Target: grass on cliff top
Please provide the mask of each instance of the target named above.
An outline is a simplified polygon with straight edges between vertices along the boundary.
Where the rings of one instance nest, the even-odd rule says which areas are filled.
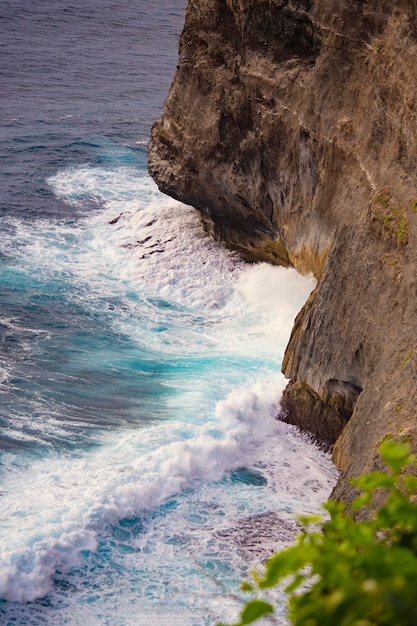
[[[415,626],[417,622],[417,478],[414,474],[417,467],[417,458],[410,453],[409,444],[386,440],[380,446],[379,453],[386,466],[386,470],[369,473],[354,481],[360,492],[352,507],[355,512],[362,512],[382,489],[385,496],[384,502],[371,518],[359,521],[349,514],[342,503],[331,501],[324,506],[330,517],[326,521],[311,517],[302,519],[303,531],[294,545],[274,555],[267,561],[262,575],[254,571],[254,583],[244,583],[241,588],[253,594],[242,610],[239,622],[233,626],[250,624],[263,617],[274,622],[274,606],[256,596],[262,590],[284,583],[288,597],[288,613],[291,623],[296,626]]]

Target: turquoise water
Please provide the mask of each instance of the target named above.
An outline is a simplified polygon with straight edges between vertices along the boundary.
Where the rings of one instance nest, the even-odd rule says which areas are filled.
[[[250,266],[205,236],[196,211],[160,194],[146,173],[146,142],[150,121],[157,116],[176,61],[176,43],[183,9],[172,12],[163,4],[130,5],[61,3],[23,3],[5,3],[9,41],[17,71],[4,71],[9,97],[1,102],[14,122],[2,115],[4,138],[0,179],[5,203],[0,219],[0,422],[1,426],[0,621],[5,624],[170,625],[202,626],[235,619],[240,606],[239,582],[273,550],[289,541],[296,530],[294,514],[317,510],[334,483],[335,473],[329,459],[292,428],[275,420],[284,382],[279,370],[293,320],[315,283],[289,270],[262,265]],[[163,55],[156,55],[161,38],[165,42]]]

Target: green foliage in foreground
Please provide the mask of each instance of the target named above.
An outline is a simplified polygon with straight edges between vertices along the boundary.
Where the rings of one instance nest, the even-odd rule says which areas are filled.
[[[383,489],[386,496],[384,502],[371,519],[356,521],[345,509],[342,503],[331,501],[324,506],[331,518],[323,522],[319,517],[301,519],[304,528],[296,544],[272,556],[266,563],[264,576],[254,573],[255,584],[244,583],[241,588],[247,591],[270,588],[284,581],[288,596],[289,620],[296,626],[417,626],[417,477],[405,470],[415,471],[417,460],[410,452],[409,444],[387,440],[381,444],[379,452],[387,467],[387,472],[371,472],[354,481],[361,493],[351,507],[357,512],[371,503],[374,496]],[[237,626],[249,625],[263,616],[273,613],[273,605],[259,599],[253,599],[246,603]]]

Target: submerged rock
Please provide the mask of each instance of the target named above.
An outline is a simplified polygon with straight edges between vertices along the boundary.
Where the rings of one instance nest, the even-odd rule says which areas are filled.
[[[334,494],[349,501],[353,494],[348,479],[375,467],[379,442],[385,435],[406,436],[417,442],[417,272],[417,89],[417,4],[409,0],[190,0],[181,39],[178,69],[160,120],[154,123],[149,148],[149,171],[162,191],[199,209],[208,232],[248,258],[294,265],[299,271],[316,275],[318,286],[297,318],[282,369],[291,382],[283,400],[285,419],[309,430],[329,447],[334,444],[334,460],[343,473]]]

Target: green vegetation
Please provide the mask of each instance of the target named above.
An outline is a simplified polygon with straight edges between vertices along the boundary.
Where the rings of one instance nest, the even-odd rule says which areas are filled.
[[[386,208],[390,207],[389,206],[390,200],[390,194],[386,191],[382,191],[378,198],[379,202]]]
[[[314,517],[302,519],[303,531],[294,545],[274,555],[266,562],[264,576],[254,573],[254,584],[244,583],[242,589],[252,592],[273,587],[284,582],[288,598],[289,619],[294,626],[412,626],[417,624],[417,478],[416,474],[417,460],[410,452],[410,444],[387,439],[379,445],[379,454],[387,467],[386,471],[378,471],[367,474],[353,482],[361,492],[351,506],[358,518],[347,512],[342,503],[331,501],[324,506],[330,517],[325,522]],[[264,600],[252,599],[244,607],[237,626],[244,626],[272,613],[274,607]],[[382,498],[383,503],[373,514],[366,508]],[[360,519],[366,513],[366,519]]]
[[[407,362],[412,357],[413,353],[413,352],[411,349],[404,358],[401,363],[401,367],[405,367],[404,366]]]
[[[383,224],[387,231],[393,234],[399,244],[406,243],[408,238],[408,233],[409,225],[407,217],[402,206],[387,206],[383,205],[385,210],[375,213],[376,218]]]
[[[397,207],[397,239],[398,243],[404,243],[408,238],[408,232],[409,226],[407,218],[402,212],[402,207]]]
[[[406,211],[402,205],[395,205],[391,203],[391,193],[387,190],[381,190],[374,198],[371,204],[371,211],[374,218],[383,225],[386,233],[396,240],[398,244],[407,244],[408,238],[409,224]]]
[[[160,126],[158,130],[159,136],[163,139],[161,140],[166,140],[169,142],[173,141],[172,140],[172,136],[170,134],[164,127]]]

